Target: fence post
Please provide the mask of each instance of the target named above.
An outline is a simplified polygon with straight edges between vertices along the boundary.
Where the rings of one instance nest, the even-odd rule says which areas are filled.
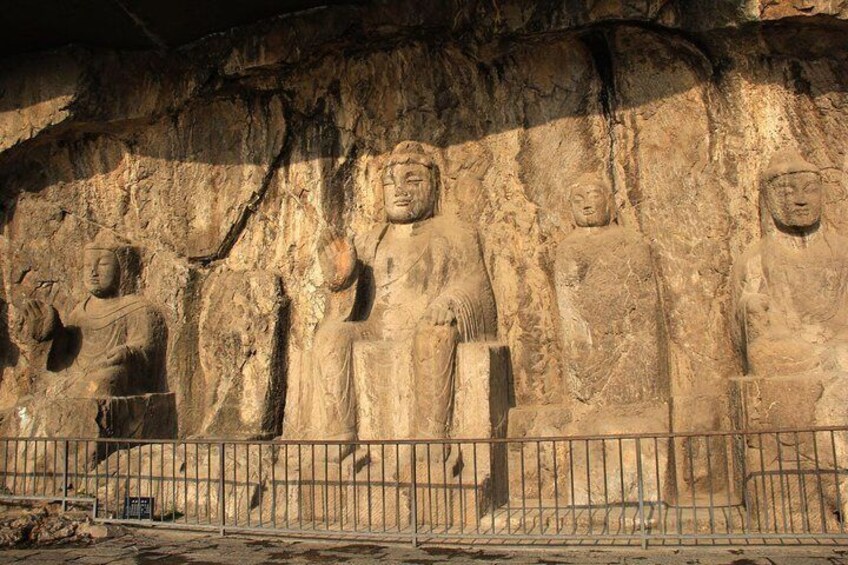
[[[64,442],[63,469],[62,480],[62,512],[66,512],[67,508],[68,484],[69,458],[69,440],[65,439]]]
[[[417,505],[417,470],[416,443],[410,443],[410,480],[411,502],[411,511],[410,522],[412,533],[411,541],[412,547],[417,547],[418,543]]]
[[[644,490],[644,481],[642,463],[641,438],[635,437],[636,447],[637,480],[638,490],[638,507],[639,525],[641,537],[641,543],[642,549],[647,549],[648,541],[645,526]]]
[[[219,445],[219,510],[220,514],[219,518],[220,526],[220,534],[222,537],[225,535],[226,515],[225,488],[225,445],[222,441]]]

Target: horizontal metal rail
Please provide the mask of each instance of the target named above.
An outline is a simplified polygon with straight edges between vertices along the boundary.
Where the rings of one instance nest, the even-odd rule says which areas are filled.
[[[848,494],[848,427],[821,427],[801,429],[480,439],[330,441],[154,440],[63,438],[0,438],[0,501],[47,500],[70,504],[92,504],[94,517],[103,522],[227,532],[254,532],[301,538],[402,541],[410,543],[544,545],[588,543],[695,543],[705,540],[726,543],[845,543]]]

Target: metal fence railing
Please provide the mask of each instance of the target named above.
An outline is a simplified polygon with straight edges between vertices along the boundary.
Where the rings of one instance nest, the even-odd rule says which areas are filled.
[[[698,542],[702,540],[729,543],[805,541],[845,543],[844,505],[848,502],[848,431],[847,427],[796,430],[478,440],[322,442],[292,441],[245,441],[0,438],[0,500],[53,500],[68,504],[90,504],[94,517],[101,521],[234,531],[258,531],[292,536],[397,540],[418,542],[524,544]]]

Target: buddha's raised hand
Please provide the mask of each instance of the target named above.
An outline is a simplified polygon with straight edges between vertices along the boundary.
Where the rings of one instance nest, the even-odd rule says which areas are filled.
[[[328,230],[323,233],[319,241],[319,262],[321,266],[325,282],[332,289],[340,289],[349,284],[356,268],[357,256],[355,246],[351,240],[338,235]]]
[[[45,341],[51,338],[53,333],[58,325],[58,315],[55,309],[51,306],[40,301],[30,299],[23,302],[23,317],[25,326],[25,330],[30,337],[36,341],[41,342]]]

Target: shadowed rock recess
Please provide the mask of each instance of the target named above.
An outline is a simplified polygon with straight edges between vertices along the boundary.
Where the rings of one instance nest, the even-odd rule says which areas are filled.
[[[534,437],[579,433],[678,432],[846,423],[843,346],[848,340],[848,261],[842,239],[848,231],[848,2],[816,0],[562,0],[403,0],[331,6],[280,16],[201,38],[181,47],[129,51],[73,46],[10,56],[0,62],[0,405],[5,433],[257,438]],[[100,297],[91,288],[116,268],[133,287]],[[686,469],[660,442],[656,459],[696,481],[706,470]],[[56,390],[70,390],[76,418],[52,407]],[[96,245],[104,237],[119,239],[135,259],[127,266],[114,245]],[[819,388],[794,398],[792,382],[802,374]],[[82,341],[76,352],[60,348],[62,331]],[[778,374],[784,385],[759,382]]]

